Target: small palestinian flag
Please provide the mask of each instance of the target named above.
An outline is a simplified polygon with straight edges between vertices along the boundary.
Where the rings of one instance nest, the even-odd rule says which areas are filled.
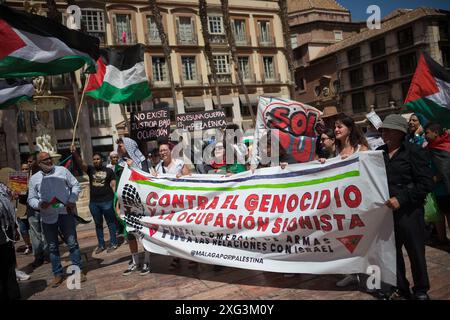
[[[51,75],[66,73],[77,70],[87,64],[90,72],[95,72],[95,62],[98,58],[99,40],[81,32],[69,29],[60,23],[45,17],[16,10],[0,4],[0,78],[29,77]]]
[[[143,100],[151,95],[147,77],[145,72],[144,61],[144,45],[138,44],[121,51],[110,48],[99,51],[101,56],[97,62],[98,67],[96,75],[90,75],[85,93],[93,98],[103,100],[112,103],[123,103]]]
[[[32,84],[28,81],[16,79],[6,79],[4,80],[0,80],[0,109],[3,109],[9,106],[17,103],[24,100],[31,100],[34,93],[34,88]]]
[[[423,114],[428,120],[437,122],[447,128],[450,128],[450,73],[435,61],[426,53],[422,53],[414,75],[404,104],[412,111]]]

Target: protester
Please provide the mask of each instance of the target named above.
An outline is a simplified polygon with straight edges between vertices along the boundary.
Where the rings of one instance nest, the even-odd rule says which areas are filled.
[[[32,253],[32,246],[29,233],[30,226],[27,215],[26,195],[19,195],[19,196],[16,202],[16,210],[17,222],[19,226],[20,234],[25,244],[25,249],[23,253],[26,255]],[[28,163],[23,163],[21,166],[21,171],[25,173],[29,173],[29,167]]]
[[[80,186],[77,180],[65,167],[53,165],[51,156],[46,152],[39,152],[37,159],[41,170],[32,176],[29,185],[28,204],[35,210],[39,210],[42,215],[42,225],[45,238],[49,246],[50,256],[54,278],[52,286],[57,287],[64,281],[64,275],[60,257],[58,238],[58,229],[62,232],[64,240],[68,246],[72,263],[82,269],[81,255],[77,239],[75,220],[74,216],[71,210],[75,207],[75,203],[81,190]],[[87,280],[85,275],[82,271],[79,278],[82,282]]]
[[[159,149],[158,148],[154,148],[149,152],[147,162],[148,160],[149,168],[154,169],[155,169],[158,164],[160,161]]]
[[[422,147],[425,147],[426,142],[424,134],[423,127],[421,122],[426,122],[425,118],[418,114],[414,113],[410,116],[408,124],[408,132],[406,136],[406,140],[411,143],[416,144]]]
[[[397,255],[397,287],[394,292],[389,298],[401,298],[423,300],[428,300],[429,282],[425,257],[424,210],[424,201],[428,192],[432,191],[433,185],[432,174],[429,166],[430,160],[428,154],[418,146],[404,141],[408,130],[408,125],[406,121],[401,115],[391,114],[383,122],[381,127],[383,140],[387,144],[377,149],[384,151],[384,157],[390,197],[386,202],[387,206],[393,210],[395,239]],[[402,249],[405,246],[411,263],[411,267],[414,283],[412,296],[410,290],[410,285],[407,279]]]
[[[187,167],[181,159],[175,159],[172,157],[171,148],[169,142],[162,139],[159,143],[159,151],[161,160],[159,164],[155,167],[154,174],[172,174],[177,176],[175,177],[180,177],[184,175],[189,175],[190,173]],[[180,267],[180,259],[175,257],[172,261],[170,268],[173,269]],[[189,264],[190,267],[193,267],[197,265],[196,263],[191,261]]]
[[[119,157],[117,152],[115,151],[113,151],[109,153],[110,163],[105,167],[109,168],[114,171],[116,166],[118,163]]]
[[[334,131],[335,135],[335,154],[342,159],[345,159],[353,154],[357,152],[370,150],[367,141],[359,127],[355,124],[354,120],[343,113],[335,122],[335,127]],[[341,287],[345,287],[350,285],[359,283],[361,278],[357,275],[348,275],[336,283],[336,286]],[[326,158],[319,158],[319,163],[326,163]]]
[[[118,148],[117,150],[119,157],[119,166],[124,166],[126,165],[140,169],[147,172],[150,172],[148,164],[145,157],[139,149],[136,141],[126,137],[117,139]],[[129,262],[128,267],[123,273],[125,277],[136,271],[141,270],[141,276],[150,273],[150,255],[148,251],[145,251],[143,267],[141,269],[139,261],[138,245],[136,235],[131,232],[127,232],[127,239],[132,257],[132,260]]]
[[[320,136],[320,149],[319,157],[322,158],[328,159],[337,156],[335,143],[336,141],[335,135],[333,130],[331,129],[326,128],[322,133]]]
[[[243,134],[241,128],[236,124],[228,124],[225,129],[225,135],[223,141],[223,146],[225,149],[225,155],[227,167],[226,169],[228,174],[234,174],[243,172],[248,170],[245,164],[245,159],[248,154],[248,150],[247,146],[243,142]]]
[[[20,299],[20,292],[16,276],[16,261],[14,245],[14,241],[17,240],[19,235],[15,221],[15,211],[12,202],[12,194],[8,187],[4,184],[0,182],[0,221],[1,225],[0,236],[0,301],[10,301]]]
[[[433,180],[436,183],[433,192],[436,198],[436,203],[441,215],[440,216],[440,220],[435,222],[435,226],[440,244],[445,244],[449,242],[446,233],[446,228],[445,219],[447,219],[447,223],[450,229],[450,142],[448,132],[438,123],[428,123],[425,127],[425,137],[428,143],[427,148],[430,152],[432,159]]]
[[[32,263],[33,270],[42,265],[45,262],[50,262],[48,247],[43,232],[41,215],[39,211],[35,210],[29,206],[27,201],[28,195],[28,191],[25,196],[19,196],[19,202],[27,206],[27,215],[30,228],[29,229],[29,233],[33,251],[34,259]],[[37,163],[35,154],[27,156],[27,163],[29,167],[29,182],[32,175],[40,171],[39,165]]]
[[[89,176],[90,192],[90,197],[89,208],[95,222],[98,245],[93,253],[98,254],[105,250],[105,243],[103,231],[103,216],[106,221],[109,231],[110,237],[110,241],[107,253],[112,252],[118,248],[118,243],[116,235],[116,224],[114,206],[114,194],[116,187],[115,175],[113,170],[104,166],[102,156],[100,153],[94,153],[93,158],[93,165],[87,165],[81,158],[73,144],[71,150],[74,159],[78,166]]]
[[[343,115],[343,113],[337,111],[337,108],[334,106],[328,106],[326,107],[325,107],[322,114],[320,117],[321,121],[322,120],[326,127],[334,130],[335,122],[337,119]]]

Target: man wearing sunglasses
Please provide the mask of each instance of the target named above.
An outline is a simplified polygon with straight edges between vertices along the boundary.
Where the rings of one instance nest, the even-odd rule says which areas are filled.
[[[62,233],[69,250],[72,263],[82,269],[80,249],[77,240],[75,217],[72,213],[81,190],[80,186],[76,178],[64,166],[55,166],[48,152],[40,152],[37,157],[37,161],[41,170],[32,176],[29,185],[28,205],[41,213],[42,225],[44,235],[49,247],[51,264],[54,276],[53,287],[57,287],[64,281],[64,275],[61,263],[58,240],[58,229]],[[82,282],[86,280],[85,275],[81,272],[80,279]]]

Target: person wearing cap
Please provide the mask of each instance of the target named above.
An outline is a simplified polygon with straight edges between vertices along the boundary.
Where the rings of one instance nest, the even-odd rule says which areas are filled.
[[[433,188],[432,172],[429,166],[430,160],[428,153],[417,145],[409,143],[405,139],[408,129],[408,123],[401,115],[391,114],[385,118],[381,127],[382,135],[385,144],[376,150],[383,150],[390,197],[385,204],[393,210],[395,239],[397,255],[397,287],[388,298],[401,298],[423,300],[429,300],[427,292],[430,289],[425,254],[425,240],[424,203],[426,196]],[[412,288],[413,294],[411,295],[409,282],[406,277],[405,265],[402,250],[405,246],[411,263],[411,267],[414,284]]]
[[[147,159],[149,166],[149,168],[151,168],[155,169],[156,167],[160,162],[161,161],[158,148],[154,147],[148,154]]]

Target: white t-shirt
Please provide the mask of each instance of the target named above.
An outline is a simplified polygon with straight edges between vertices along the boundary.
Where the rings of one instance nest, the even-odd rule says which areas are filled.
[[[167,167],[163,166],[163,161],[160,162],[156,165],[155,170],[158,174],[172,174],[176,175],[180,173],[184,165],[184,161],[180,159],[172,159],[172,160],[171,164]]]

